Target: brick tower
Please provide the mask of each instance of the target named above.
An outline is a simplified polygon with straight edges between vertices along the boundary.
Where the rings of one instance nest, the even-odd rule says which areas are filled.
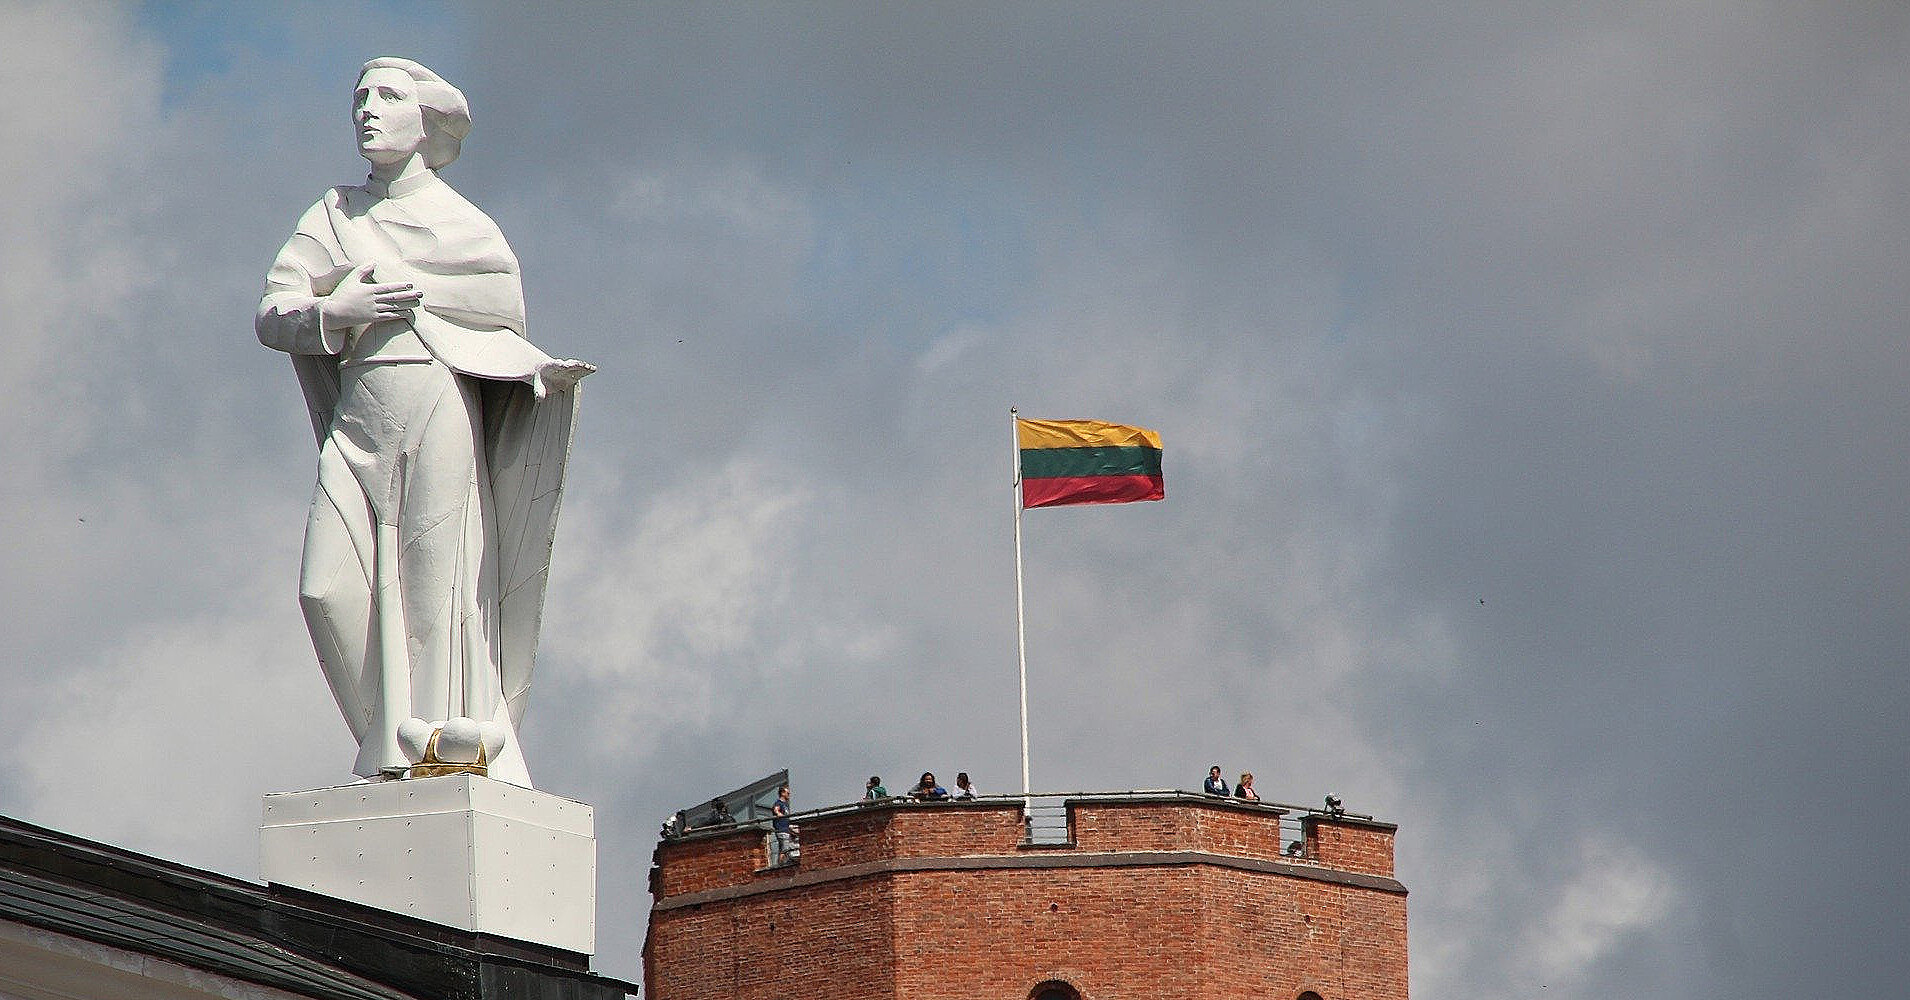
[[[751,824],[692,831],[660,842],[652,875],[654,902],[645,949],[646,1000],[827,1000],[880,997],[902,1000],[1082,1000],[1268,998],[1275,1000],[1406,1000],[1406,888],[1393,877],[1394,826],[1367,818],[1167,792],[1071,796],[1049,805],[1067,821],[1056,837],[1030,837],[1020,797],[934,804],[893,800],[799,814],[800,856],[770,867],[763,829]]]

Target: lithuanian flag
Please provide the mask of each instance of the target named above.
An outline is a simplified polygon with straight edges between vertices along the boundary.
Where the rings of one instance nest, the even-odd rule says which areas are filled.
[[[1116,503],[1162,499],[1164,495],[1161,460],[1162,443],[1156,431],[1092,420],[1016,419],[1024,509],[1058,505]]]

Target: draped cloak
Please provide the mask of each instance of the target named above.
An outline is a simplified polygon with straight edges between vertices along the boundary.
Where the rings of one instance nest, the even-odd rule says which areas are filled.
[[[262,344],[290,354],[321,448],[330,434],[341,393],[341,367],[361,341],[388,341],[419,349],[475,387],[481,432],[479,469],[487,475],[496,548],[485,554],[498,585],[493,654],[514,741],[527,701],[577,400],[576,370],[532,346],[524,337],[524,307],[517,261],[494,222],[431,173],[392,183],[334,188],[305,212],[268,274],[255,325]],[[424,292],[407,331],[389,321],[366,328],[324,329],[318,305],[354,267],[376,261],[376,281],[409,280]],[[391,733],[367,733],[378,696],[375,679],[325,662],[327,677],[356,739],[391,741]],[[361,753],[358,773],[368,775],[368,749]]]

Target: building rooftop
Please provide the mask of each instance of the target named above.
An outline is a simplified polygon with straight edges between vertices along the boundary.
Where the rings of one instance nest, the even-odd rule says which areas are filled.
[[[618,1000],[637,993],[636,985],[590,973],[586,955],[473,933],[275,885],[261,885],[169,862],[0,816],[0,959],[11,974],[29,960],[46,967],[83,962],[151,969],[148,958],[218,977],[327,1000],[478,1000],[505,996],[527,1000]]]

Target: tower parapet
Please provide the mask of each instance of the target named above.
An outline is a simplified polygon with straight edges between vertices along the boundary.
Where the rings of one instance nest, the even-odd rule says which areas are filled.
[[[801,849],[795,861],[770,866],[764,830],[750,824],[691,831],[661,841],[652,875],[654,902],[645,950],[646,993],[653,1000],[887,997],[909,1000],[1171,997],[1372,998],[1403,1000],[1407,996],[1405,887],[1393,876],[1394,825],[1364,817],[1175,792],[1034,796],[1031,811],[1020,796],[932,804],[895,799],[797,814]],[[1043,812],[1063,818],[1051,835],[1042,835]]]

